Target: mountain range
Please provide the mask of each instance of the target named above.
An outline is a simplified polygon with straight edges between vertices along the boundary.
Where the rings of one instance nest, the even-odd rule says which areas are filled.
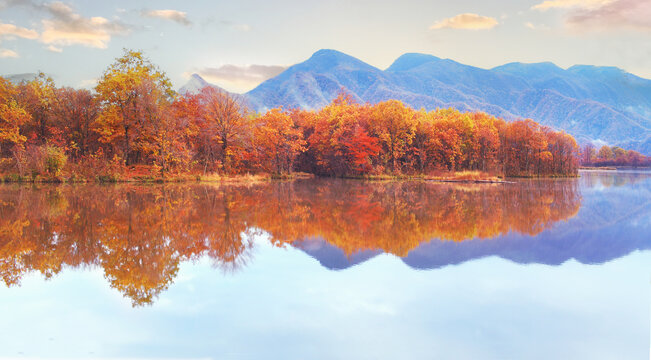
[[[564,69],[550,63],[511,63],[490,69],[479,68],[425,54],[409,53],[401,56],[384,71],[336,50],[319,50],[304,62],[291,66],[277,76],[267,80],[244,95],[251,108],[257,111],[264,111],[274,107],[316,109],[326,106],[343,89],[359,102],[372,104],[391,99],[398,99],[414,108],[431,109],[453,107],[463,111],[481,111],[510,120],[529,118],[558,130],[564,130],[576,137],[580,143],[590,142],[617,145],[651,155],[651,81],[626,72],[620,68],[579,65]],[[180,89],[180,93],[193,92],[209,84],[196,73],[185,86]]]

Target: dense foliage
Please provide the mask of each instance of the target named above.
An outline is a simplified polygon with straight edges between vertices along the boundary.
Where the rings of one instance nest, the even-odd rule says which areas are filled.
[[[577,167],[578,148],[574,138],[563,132],[555,132],[530,120],[521,120],[508,123],[484,113],[462,113],[453,109],[446,109],[427,112],[414,110],[395,100],[372,105],[356,104],[342,94],[329,105],[318,111],[295,111],[292,115],[308,142],[308,148],[298,159],[299,168],[306,171],[326,175],[361,175],[371,173],[409,174],[430,172],[440,170],[456,171],[465,170],[478,170],[501,173],[512,176],[575,175]]]
[[[257,172],[287,174],[297,170],[326,176],[411,175],[447,171],[477,170],[509,176],[571,176],[576,174],[579,156],[577,143],[570,135],[542,126],[531,120],[509,122],[481,113],[464,113],[451,109],[430,111],[414,110],[395,100],[372,104],[357,104],[343,93],[326,107],[315,111],[272,109],[264,114],[252,114],[247,109],[244,99],[211,87],[204,88],[200,93],[181,96],[174,92],[166,75],[139,52],[126,51],[104,73],[94,91],[59,88],[43,74],[33,81],[14,85],[0,78],[0,173],[30,176],[115,179],[129,169],[142,168],[154,175],[216,173],[225,175]]]
[[[632,150],[626,150],[617,146],[610,147],[606,145],[601,146],[598,151],[593,144],[588,144],[583,147],[581,154],[581,165],[588,166],[631,166],[635,167],[640,166],[651,166],[651,157],[646,156]]]

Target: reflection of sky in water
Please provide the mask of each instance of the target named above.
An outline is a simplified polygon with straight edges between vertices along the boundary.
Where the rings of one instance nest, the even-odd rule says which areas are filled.
[[[208,259],[181,263],[177,279],[152,306],[136,308],[116,290],[110,288],[100,269],[67,269],[46,282],[39,273],[27,275],[19,288],[0,287],[0,356],[8,358],[44,358],[317,359],[630,359],[648,357],[651,265],[651,218],[650,179],[619,186],[594,185],[588,176],[581,181],[582,207],[577,216],[534,237],[510,234],[497,239],[498,248],[487,248],[481,244],[491,240],[458,243],[477,253],[431,270],[416,271],[397,256],[382,254],[340,271],[329,270],[300,249],[272,247],[264,233],[255,240],[252,259],[232,275],[215,268]]]

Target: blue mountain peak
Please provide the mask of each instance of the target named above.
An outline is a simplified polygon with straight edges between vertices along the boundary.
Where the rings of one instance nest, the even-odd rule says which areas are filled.
[[[354,68],[366,70],[377,70],[376,68],[356,58],[336,50],[328,49],[321,49],[314,53],[309,59],[302,63],[295,65],[300,68],[308,68],[312,71],[326,71],[337,67]]]
[[[407,71],[426,63],[440,61],[441,59],[435,56],[426,54],[414,53],[407,53],[397,58],[393,63],[386,71],[394,72],[403,71]]]

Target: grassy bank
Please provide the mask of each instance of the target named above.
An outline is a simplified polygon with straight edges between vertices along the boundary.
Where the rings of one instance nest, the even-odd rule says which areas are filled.
[[[223,175],[216,174],[198,175],[186,174],[180,175],[158,176],[112,176],[108,175],[104,176],[98,176],[88,179],[89,178],[58,176],[22,176],[14,174],[0,176],[1,182],[8,183],[65,183],[69,184],[98,183],[174,183],[197,182],[245,183],[257,183],[271,180],[273,176],[265,174]]]
[[[405,180],[421,180],[428,181],[451,182],[474,183],[480,183],[484,182],[489,183],[498,183],[505,182],[501,175],[492,174],[480,171],[460,171],[456,172],[439,172],[427,174],[413,174],[409,175],[405,174],[397,174],[393,175],[389,174],[354,176],[347,176],[343,178],[382,181]]]
[[[591,167],[593,166],[583,166],[578,169],[580,170],[603,170],[616,171],[617,169],[616,167],[608,166],[603,166],[601,167],[597,166]]]
[[[175,183],[198,182],[221,183],[256,183],[274,180],[290,180],[312,178],[313,174],[298,172],[290,174],[269,174],[265,173],[257,174],[250,174],[228,175],[215,173],[205,174],[194,174],[190,173],[184,174],[156,174],[149,169],[145,169],[138,167],[125,172],[121,174],[105,174],[85,177],[75,174],[64,174],[56,176],[40,175],[26,176],[22,176],[18,174],[0,174],[0,182],[9,183],[65,183],[69,184],[80,183]]]
[[[0,182],[9,183],[66,183],[70,184],[79,183],[177,183],[198,182],[244,184],[258,183],[268,181],[305,179],[314,178],[314,174],[299,172],[288,174],[253,174],[227,175],[214,173],[210,174],[157,174],[148,169],[140,167],[131,169],[121,174],[114,174],[96,175],[92,177],[84,177],[74,174],[65,174],[57,176],[21,176],[17,174],[8,174],[0,175]],[[426,181],[460,183],[510,183],[502,175],[478,171],[443,171],[429,174],[386,174],[351,176],[343,176],[344,179],[351,179],[377,181]],[[537,176],[517,176],[508,178],[566,178],[579,176]]]
[[[564,179],[579,178],[580,176],[581,175],[577,173],[576,175],[555,174],[543,175],[512,175],[507,177],[507,178],[518,179]]]

